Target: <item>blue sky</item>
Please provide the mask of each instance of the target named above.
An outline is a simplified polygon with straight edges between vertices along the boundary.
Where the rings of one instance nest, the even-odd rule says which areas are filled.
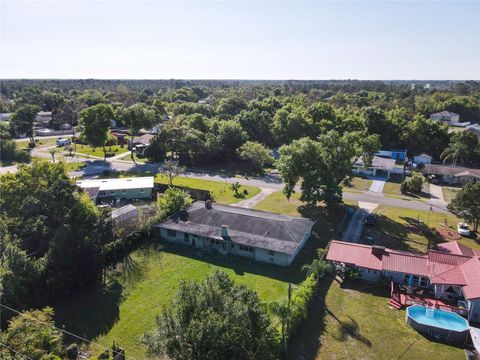
[[[200,79],[467,79],[480,79],[480,2],[398,1],[366,2],[362,1],[312,2],[252,2],[68,1],[34,1],[30,2],[1,0],[0,78],[139,78],[160,79],[177,78]]]

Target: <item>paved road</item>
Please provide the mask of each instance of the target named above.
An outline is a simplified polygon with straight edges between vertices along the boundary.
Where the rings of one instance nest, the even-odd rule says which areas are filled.
[[[86,162],[86,166],[81,171],[74,171],[70,173],[72,176],[81,177],[97,175],[106,170],[115,171],[131,171],[157,173],[162,170],[162,164],[159,163],[155,164],[148,163],[135,165],[133,162],[126,160],[112,160],[105,162],[99,159],[92,159],[78,158],[78,161]],[[429,211],[431,207],[433,211],[444,212],[448,212],[444,203],[436,201],[425,202],[413,200],[407,200],[385,197],[381,194],[367,191],[362,193],[344,191],[343,198],[347,200],[375,203],[382,205],[396,207],[400,207],[425,211]],[[283,187],[281,180],[278,176],[266,175],[259,178],[232,177],[221,175],[212,175],[205,172],[193,171],[187,171],[186,175],[189,177],[220,181],[231,183],[238,182],[242,185],[249,185],[267,189],[272,189],[276,191],[281,191]],[[51,157],[47,150],[42,156],[47,157]],[[7,171],[14,172],[14,167]],[[295,188],[298,192],[301,189]],[[5,172],[0,169],[0,173]]]
[[[64,135],[60,135],[42,136],[35,136],[35,139],[55,139],[60,137],[64,138],[68,138],[73,136],[73,134],[66,134]],[[29,138],[27,137],[25,138],[14,139],[15,142],[29,141]],[[78,137],[81,133],[80,132],[76,132],[76,136]]]

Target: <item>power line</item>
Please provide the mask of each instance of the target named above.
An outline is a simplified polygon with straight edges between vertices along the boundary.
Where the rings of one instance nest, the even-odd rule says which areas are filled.
[[[0,346],[2,346],[17,354],[20,354],[18,355],[22,356],[28,360],[34,360],[25,355],[12,348],[11,348],[8,346],[0,342]]]
[[[38,322],[42,324],[58,330],[64,333],[79,339],[85,342],[87,342],[91,344],[99,346],[105,349],[114,351],[108,347],[99,343],[89,340],[70,332],[60,328],[56,327],[55,325],[49,324],[36,318],[27,316],[23,313],[19,311],[0,303],[0,307],[2,307],[15,313],[29,320],[33,320]],[[129,357],[130,359],[135,360],[137,360],[130,356]],[[117,354],[119,353],[115,353],[115,355]],[[127,357],[126,354],[125,357]]]

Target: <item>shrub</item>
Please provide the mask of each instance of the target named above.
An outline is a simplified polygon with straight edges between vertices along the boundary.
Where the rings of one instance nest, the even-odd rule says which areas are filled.
[[[360,278],[360,273],[358,269],[350,268],[352,269],[348,269],[345,274],[347,279],[356,279]]]
[[[419,175],[415,175],[409,179],[405,179],[401,184],[401,192],[404,193],[420,193],[422,192],[423,182],[423,177]]]
[[[67,347],[66,352],[66,356],[68,360],[76,360],[78,355],[78,347],[76,343],[74,343]]]

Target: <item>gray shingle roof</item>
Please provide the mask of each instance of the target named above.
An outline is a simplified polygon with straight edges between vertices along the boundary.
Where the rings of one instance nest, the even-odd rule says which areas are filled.
[[[221,229],[222,225],[228,226],[229,237],[233,242],[288,254],[293,254],[306,234],[311,232],[314,221],[307,219],[236,207],[214,204],[209,210],[205,207],[203,202],[195,202],[187,210],[172,216],[156,226],[212,238],[221,239]]]
[[[392,171],[395,166],[395,161],[394,159],[390,159],[377,156],[374,156],[373,158],[371,167],[374,168],[382,170],[388,170]],[[363,166],[363,158],[361,155],[355,163],[356,166]]]

